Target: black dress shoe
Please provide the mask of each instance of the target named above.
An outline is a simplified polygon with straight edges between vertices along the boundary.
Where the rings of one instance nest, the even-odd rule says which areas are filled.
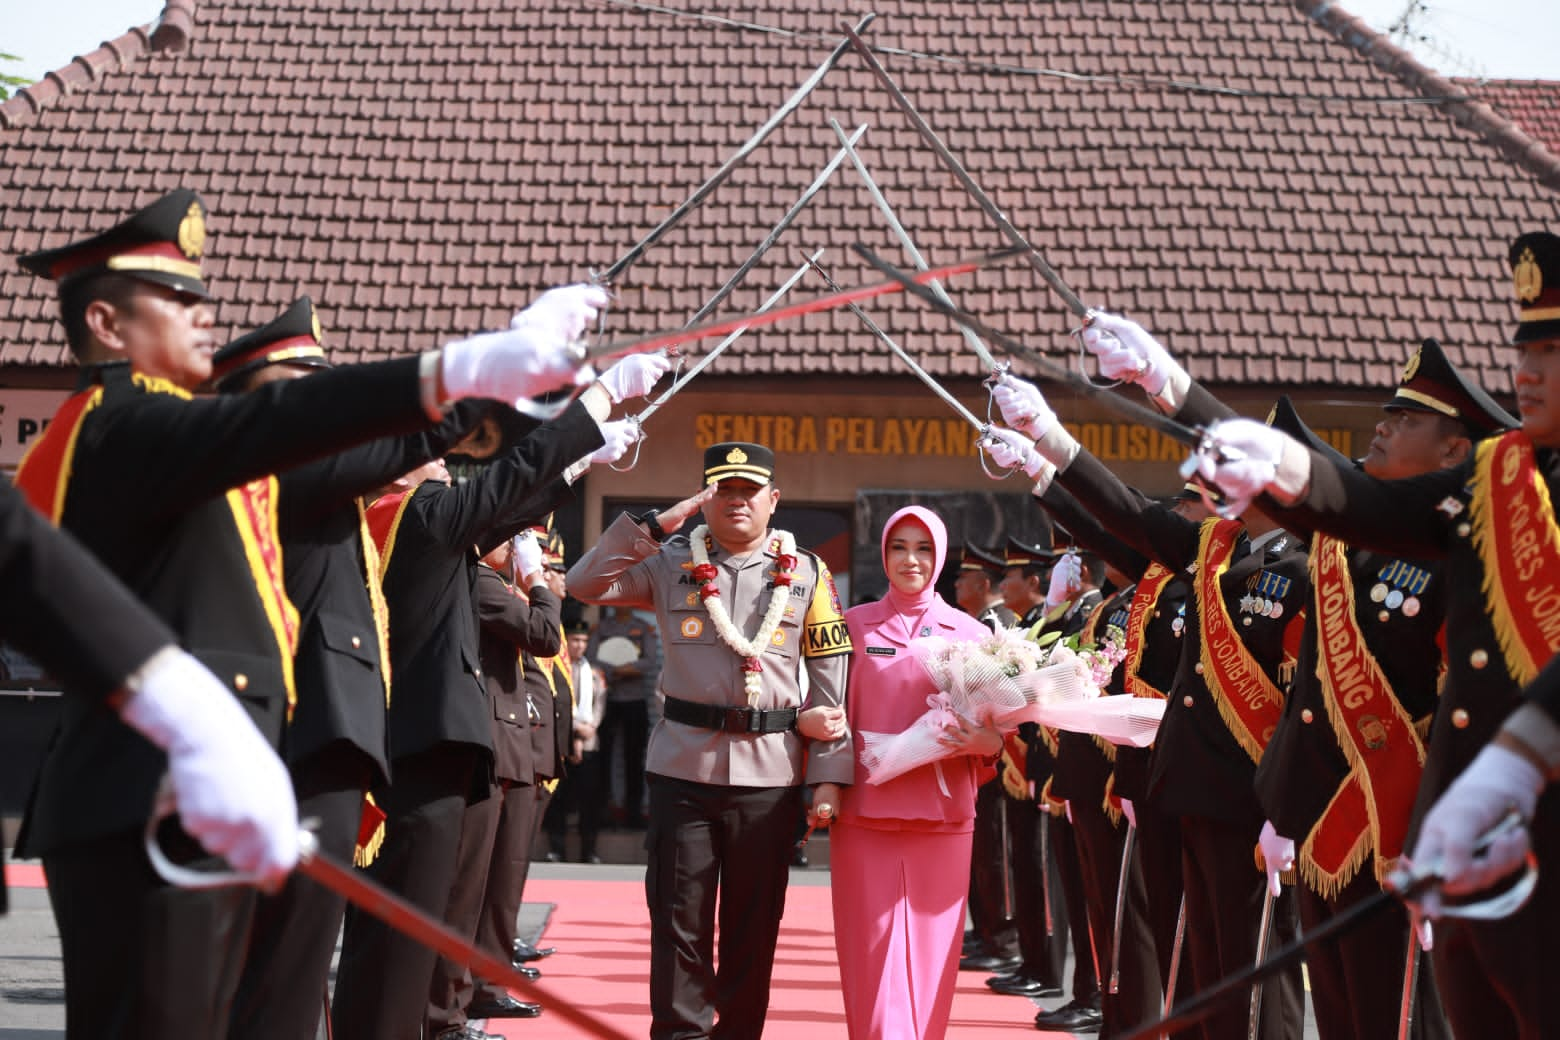
[[[1043,1030],[1055,1030],[1069,1032],[1096,1032],[1102,1027],[1103,1019],[1102,1010],[1089,1004],[1081,1004],[1075,1000],[1068,1003],[1050,1011],[1042,1011],[1035,1017],[1035,1028]]]
[[[525,963],[545,958],[555,953],[557,949],[552,947],[540,948],[516,939],[513,946],[513,961],[520,963]]]
[[[541,978],[542,974],[540,970],[529,965],[521,963],[517,964],[512,962],[512,968],[523,977],[531,981],[535,981]]]
[[[540,1016],[543,1010],[540,1004],[525,1002],[508,995],[496,1000],[475,1002],[468,1007],[467,1014],[470,1018],[534,1018]]]
[[[1060,989],[1049,986],[1039,980],[1021,975],[1013,976],[1002,976],[989,981],[989,985],[993,991],[1004,994],[1031,997],[1060,996]]]
[[[436,1034],[435,1040],[504,1040],[499,1035],[488,1033],[473,1026],[466,1024],[445,1029]]]
[[[806,868],[811,864],[804,848],[799,845],[793,849],[791,860],[791,866],[799,868]]]
[[[958,967],[962,971],[981,971],[996,974],[1004,974],[1016,970],[1021,964],[1021,958],[1000,956],[976,953],[972,955],[961,957]]]

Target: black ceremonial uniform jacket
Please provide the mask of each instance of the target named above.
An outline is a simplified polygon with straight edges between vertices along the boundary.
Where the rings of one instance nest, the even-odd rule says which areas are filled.
[[[562,601],[541,584],[530,590],[530,603],[520,597],[498,572],[485,565],[478,566],[476,597],[479,626],[479,651],[481,667],[492,704],[496,778],[515,784],[531,785],[535,771],[535,758],[532,748],[532,721],[526,686],[522,677],[521,655],[555,655],[561,644],[560,616]]]
[[[1432,730],[1415,815],[1416,821],[1484,746],[1523,699],[1521,687],[1506,668],[1485,596],[1486,569],[1473,542],[1468,505],[1472,498],[1473,459],[1456,468],[1394,481],[1378,481],[1355,469],[1336,466],[1319,453],[1311,453],[1311,483],[1305,500],[1281,514],[1298,524],[1334,534],[1352,545],[1366,546],[1383,553],[1416,558],[1444,558],[1442,578],[1446,607],[1446,674]],[[1560,493],[1560,453],[1541,448],[1536,455],[1538,470],[1553,502]],[[1533,833],[1560,831],[1560,799],[1543,800]]]
[[[561,778],[566,774],[566,761],[572,737],[572,699],[569,687],[561,671],[554,667],[552,656],[526,654],[523,660],[523,684],[532,718],[530,737],[531,752],[536,783]]]
[[[1054,797],[1069,800],[1092,811],[1101,811],[1106,787],[1112,771],[1114,754],[1108,752],[1089,734],[1064,730],[1059,734],[1059,750],[1053,773],[1052,792]],[[1105,640],[1109,627],[1124,632],[1135,586],[1127,586],[1096,607],[1102,614],[1095,627],[1096,639]],[[1106,695],[1125,694],[1121,665],[1117,665],[1107,687],[1101,692]]]
[[[374,610],[369,593],[358,499],[449,450],[486,413],[488,405],[475,401],[459,403],[442,423],[428,431],[397,438],[384,438],[280,474],[279,524],[283,542],[286,589],[300,615],[299,642],[294,665],[298,702],[282,742],[286,760],[295,766],[336,743],[356,749],[374,765],[376,782],[389,781],[385,674]]]
[[[1436,708],[1442,657],[1436,647],[1445,615],[1445,586],[1437,569],[1427,563],[1349,546],[1345,551],[1355,595],[1354,612],[1366,647],[1375,658],[1399,703],[1423,734]],[[1329,717],[1321,681],[1316,674],[1318,658],[1317,604],[1313,595],[1300,646],[1294,682],[1274,737],[1269,743],[1255,776],[1258,800],[1277,832],[1301,845],[1351,771]]]
[[[1188,598],[1181,654],[1151,762],[1149,794],[1168,813],[1203,817],[1258,829],[1263,817],[1252,788],[1255,764],[1228,727],[1202,674],[1199,612],[1196,594]],[[1269,680],[1285,693],[1289,676],[1283,668],[1287,630],[1309,601],[1309,584],[1304,547],[1294,536],[1280,531],[1255,554],[1242,534],[1220,583],[1221,597],[1245,646]],[[1197,566],[1202,526],[1150,501],[1121,483],[1108,468],[1084,451],[1057,477],[1097,519],[1125,542],[1172,570],[1187,571]],[[1260,612],[1252,609],[1252,589],[1262,583],[1273,593],[1262,598],[1274,606]]]
[[[125,362],[89,368],[82,375],[103,385],[103,399],[81,420],[61,522],[177,633],[181,644],[227,684],[273,746],[280,742],[286,709],[284,651],[256,582],[250,553],[228,492],[267,475],[378,436],[409,431],[428,424],[418,397],[417,358],[326,371],[303,379],[271,384],[244,395],[192,399],[167,383],[134,378]],[[26,825],[25,854],[42,855],[63,846],[144,826],[166,757],[108,711],[84,698],[67,697],[59,733],[40,773]]]
[[[473,745],[491,757],[493,709],[481,676],[475,598],[479,556],[546,514],[567,491],[556,477],[571,463],[602,445],[600,428],[578,400],[556,420],[540,427],[466,483],[455,486],[426,481],[410,492],[384,572],[384,591],[389,604],[393,691],[389,721],[392,760],[424,752],[444,743]]]

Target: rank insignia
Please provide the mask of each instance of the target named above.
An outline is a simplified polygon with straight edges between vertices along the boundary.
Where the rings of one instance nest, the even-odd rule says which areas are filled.
[[[1465,510],[1465,504],[1455,496],[1448,496],[1439,503],[1435,508],[1440,512],[1444,513],[1449,519],[1454,518]]]

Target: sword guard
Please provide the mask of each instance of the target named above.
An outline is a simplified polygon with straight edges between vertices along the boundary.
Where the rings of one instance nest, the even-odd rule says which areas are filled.
[[[608,468],[616,472],[629,472],[637,466],[644,441],[646,436],[643,431],[643,426],[640,415],[627,416],[627,421],[631,422],[638,431],[638,435],[633,444],[633,452],[632,456],[626,465],[620,465],[616,462],[608,464]]]
[[[1435,917],[1477,920],[1494,920],[1509,916],[1527,903],[1538,883],[1538,863],[1531,849],[1527,854],[1520,876],[1505,888],[1485,898],[1441,905],[1437,909]],[[1398,865],[1383,882],[1384,889],[1392,892],[1416,910],[1420,909],[1419,897],[1430,891],[1438,891],[1444,880],[1440,863],[1414,864],[1403,857]],[[1474,847],[1475,856],[1495,840],[1526,824],[1519,813],[1513,809],[1481,837]]]
[[[1016,466],[1003,472],[994,471],[987,453],[982,447],[993,442],[989,435],[992,427],[989,422],[986,426],[982,427],[975,438],[974,445],[984,471],[988,478],[997,481],[1004,480],[1019,470]]]

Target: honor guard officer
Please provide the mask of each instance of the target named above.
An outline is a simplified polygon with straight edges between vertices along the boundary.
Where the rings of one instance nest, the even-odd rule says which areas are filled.
[[[724,443],[711,446],[704,455],[703,491],[659,513],[619,517],[568,574],[570,592],[584,601],[654,608],[665,649],[660,688],[665,697],[665,716],[652,733],[648,756],[650,803],[646,888],[652,928],[650,996],[653,1040],[713,1034],[757,1038],[763,1031],[795,822],[803,811],[802,783],[815,786],[809,822],[825,824],[855,770],[850,737],[805,740],[793,727],[804,704],[842,712],[850,644],[830,572],[818,556],[798,548],[791,534],[768,525],[779,498],[772,450],[756,443]],[[702,508],[704,522],[682,537],[671,538]],[[720,905],[718,972],[710,957]]]
[[[992,629],[999,625],[1009,629],[1017,623],[1018,617],[1004,602],[997,590],[1006,570],[1005,558],[973,546],[965,546],[962,551],[955,583],[957,605]]]
[[[1381,481],[1307,451],[1296,442],[1237,419],[1217,424],[1209,431],[1225,449],[1224,458],[1200,462],[1207,474],[1235,497],[1267,492],[1295,522],[1386,554],[1444,558],[1447,668],[1428,746],[1415,814],[1418,818],[1492,739],[1522,698],[1521,690],[1555,654],[1560,626],[1560,532],[1552,502],[1560,483],[1560,255],[1560,237],[1540,231],[1518,237],[1508,253],[1519,309],[1513,379],[1522,428],[1480,442],[1470,459],[1457,467],[1401,480]],[[1552,926],[1560,916],[1560,885],[1549,867],[1560,861],[1560,802],[1551,791],[1537,802],[1532,831],[1541,869],[1536,890],[1524,909],[1499,921],[1444,920],[1438,923],[1432,955],[1440,995],[1456,1036],[1560,1036],[1560,1005],[1551,998],[1552,977],[1544,954],[1553,945]]]
[[[366,791],[389,782],[385,718],[391,694],[387,664],[388,614],[380,588],[378,558],[365,534],[363,495],[451,448],[490,408],[489,402],[460,402],[437,426],[400,437],[382,438],[280,473],[277,509],[287,595],[299,612],[298,641],[293,667],[298,696],[282,745],[298,793],[300,817],[311,821],[321,849],[339,861],[352,861],[363,816],[379,812],[364,805]],[[325,887],[295,878],[258,906],[248,954],[231,1015],[230,1040],[314,1037],[346,902]],[[244,393],[275,381],[299,379],[328,368],[319,316],[309,297],[301,297],[269,323],[232,341],[213,355],[213,382],[221,393]]]
[[[1310,546],[1313,592],[1293,690],[1256,776],[1256,791],[1270,822],[1269,840],[1289,843],[1280,855],[1296,860],[1293,836],[1299,842],[1297,899],[1303,929],[1312,930],[1376,892],[1403,852],[1424,758],[1424,742],[1438,699],[1442,657],[1426,650],[1441,641],[1446,590],[1438,562],[1374,553],[1319,534]],[[1518,423],[1457,371],[1434,340],[1426,340],[1410,359],[1363,461],[1363,472],[1382,479],[1403,478],[1460,464],[1480,440]],[[1403,1010],[1400,987],[1359,984],[1386,964],[1402,964],[1417,982],[1418,1010],[1411,1010],[1416,1036],[1447,1036],[1428,963],[1420,961],[1401,905],[1307,953],[1316,1026],[1322,1039],[1387,1035],[1397,1030]],[[1312,449],[1338,462],[1337,455],[1296,417],[1281,428]]]
[[[460,836],[467,806],[488,796],[493,780],[492,706],[481,674],[476,611],[472,593],[481,557],[572,495],[562,473],[574,473],[583,461],[615,461],[633,440],[629,421],[602,423],[612,404],[645,393],[670,363],[663,357],[644,354],[619,361],[557,418],[535,430],[463,483],[453,487],[442,460],[435,460],[399,479],[368,508],[367,523],[378,554],[390,622],[391,673],[400,696],[392,696],[388,721],[392,783],[375,797],[387,815],[385,843],[368,873],[433,916],[445,915],[455,880]],[[334,1033],[345,1040],[416,1040],[422,1030],[436,954],[368,914],[348,910],[333,1009]],[[593,315],[576,310],[566,321],[571,332],[582,330]],[[550,308],[544,316],[519,318],[522,327],[558,313]]]
[[[287,875],[297,858],[297,818],[292,791],[280,761],[218,679],[174,642],[173,633],[68,533],[53,529],[10,484],[0,483],[0,588],[0,635],[43,665],[73,695],[111,712],[169,755],[169,781],[183,828],[211,854],[224,856],[237,868],[273,885]],[[0,870],[0,914],[6,911],[4,872]]]
[[[447,399],[481,395],[511,398],[570,383],[578,365],[568,339],[553,327],[493,334],[414,358],[340,369],[236,397],[191,398],[211,372],[212,314],[200,267],[206,237],[204,207],[193,191],[174,191],[99,236],[21,258],[23,268],[57,283],[65,336],[82,367],[83,388],[66,401],[21,465],[16,481],[40,512],[73,532],[170,626],[186,649],[213,669],[271,742],[278,742],[292,700],[297,613],[286,595],[274,515],[276,485],[270,474],[371,438],[423,427]],[[172,890],[152,872],[141,841],[166,761],[157,749],[117,718],[72,697],[42,770],[19,844],[22,853],[43,856],[65,960],[67,1030],[74,1036],[222,1035],[245,951],[229,937],[247,932],[255,899],[252,889]],[[176,856],[193,850],[176,834],[165,843]]]
[[[1292,673],[1309,586],[1303,545],[1260,512],[1248,508],[1239,520],[1211,519],[1197,524],[1127,487],[1065,431],[1037,387],[1009,376],[994,392],[1006,422],[1035,439],[1035,450],[1058,469],[1056,478],[1099,522],[1131,546],[1172,570],[1191,570],[1193,577],[1182,656],[1153,756],[1149,789],[1181,818],[1187,923],[1186,948],[1197,984],[1207,984],[1250,965],[1258,949],[1266,880],[1252,870],[1252,852],[1264,820],[1251,786],[1256,765],[1277,721]],[[1303,1023],[1303,997],[1298,966],[1267,982],[1261,1004],[1264,1037],[1299,1036]],[[1273,942],[1281,944],[1294,936],[1293,904],[1287,891],[1272,905]],[[1213,1014],[1210,1031],[1232,1036],[1246,1025],[1246,1009],[1229,1005]]]

